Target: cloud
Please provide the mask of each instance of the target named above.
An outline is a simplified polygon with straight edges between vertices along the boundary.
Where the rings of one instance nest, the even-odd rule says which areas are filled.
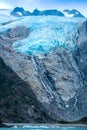
[[[10,6],[4,3],[0,3],[0,9],[8,9],[9,7]]]

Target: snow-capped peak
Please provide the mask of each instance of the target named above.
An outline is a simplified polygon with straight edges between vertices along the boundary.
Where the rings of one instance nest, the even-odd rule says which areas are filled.
[[[71,10],[67,9],[62,11],[64,12],[62,13],[64,13],[66,17],[84,17],[78,10],[74,9]]]
[[[65,17],[74,17],[74,15],[73,14],[69,14],[66,12],[62,11],[62,13],[63,13]]]

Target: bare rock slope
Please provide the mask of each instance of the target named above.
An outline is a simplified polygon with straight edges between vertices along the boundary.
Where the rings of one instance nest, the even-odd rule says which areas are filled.
[[[16,122],[32,122],[36,120],[34,119],[41,120],[43,121],[41,122],[60,121],[66,121],[71,122],[76,121],[86,116],[87,116],[87,89],[86,85],[87,85],[86,81],[87,75],[86,70],[87,72],[86,65],[86,54],[86,47],[87,47],[85,43],[87,34],[85,29],[87,28],[87,22],[85,22],[79,30],[79,33],[77,45],[77,49],[74,53],[68,49],[60,48],[55,49],[42,57],[41,57],[34,55],[25,55],[17,52],[13,50],[12,45],[14,41],[19,40],[28,36],[29,35],[29,31],[27,28],[23,27],[17,27],[14,29],[12,29],[7,32],[1,34],[0,37],[0,54],[1,60],[0,64],[4,64],[6,68],[10,67],[9,68],[11,72],[12,70],[11,76],[8,77],[10,82],[11,82],[11,77],[14,77],[12,81],[13,82],[10,89],[10,86],[3,77],[3,75],[7,73],[7,68],[6,70],[5,68],[5,72],[1,70],[2,75],[0,77],[0,81],[4,80],[2,84],[0,84],[0,89],[3,90],[0,94],[0,106],[2,105],[4,108],[0,108],[0,115],[5,115],[4,117],[0,116],[2,117],[4,121],[11,122],[11,121]],[[6,104],[7,102],[7,106],[3,103],[1,104],[1,103],[3,99]],[[34,105],[30,105],[30,100],[32,101]],[[37,117],[37,116],[39,112],[40,117]],[[85,46],[85,51],[84,48],[83,43]],[[23,31],[18,31],[21,29]],[[3,84],[5,84],[4,88]],[[30,107],[33,106],[34,108]],[[83,40],[81,38],[82,36]],[[14,112],[15,110],[16,114]],[[15,77],[14,75],[15,72]]]

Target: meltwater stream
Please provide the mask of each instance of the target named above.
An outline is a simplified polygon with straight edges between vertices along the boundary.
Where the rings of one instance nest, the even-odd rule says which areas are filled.
[[[17,41],[13,43],[12,47],[18,52],[24,53],[28,55],[31,55],[32,62],[36,71],[38,72],[39,78],[40,81],[43,87],[49,96],[51,101],[52,100],[53,100],[55,96],[48,85],[44,82],[43,77],[44,74],[41,74],[41,73],[38,68],[38,66],[34,58],[34,55],[38,55],[39,57],[43,54],[45,54],[52,50],[56,48],[62,48],[62,47],[66,48],[71,49],[71,50],[76,48],[77,33],[78,27],[82,19],[80,18],[64,18],[53,16],[44,17],[44,16],[36,17],[26,17],[20,20],[20,23],[24,24],[27,28],[29,28],[30,33],[28,37],[26,39],[20,40]],[[42,68],[44,68],[43,66]],[[42,64],[41,65],[42,67]]]
[[[49,16],[47,17],[43,16],[37,17],[26,17],[19,21],[21,21],[23,25],[27,26],[28,29],[29,27],[30,32],[29,36],[25,39],[14,42],[13,47],[16,51],[27,54],[43,54],[48,52],[55,48],[60,47],[60,48],[63,47],[72,49],[76,47],[77,31],[77,29],[81,20],[83,19],[79,18],[62,18],[54,16]]]

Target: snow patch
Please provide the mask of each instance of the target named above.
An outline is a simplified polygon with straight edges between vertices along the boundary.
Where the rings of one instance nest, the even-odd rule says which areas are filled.
[[[63,12],[66,18],[67,17],[74,17],[74,14],[70,14],[67,12]]]
[[[21,12],[17,12],[18,15],[21,16],[22,16],[22,13]]]

